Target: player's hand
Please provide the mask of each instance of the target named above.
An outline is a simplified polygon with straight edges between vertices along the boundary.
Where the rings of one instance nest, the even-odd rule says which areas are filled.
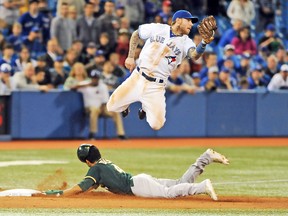
[[[129,58],[126,58],[125,62],[125,66],[131,73],[133,71],[136,66],[136,64],[134,58],[128,57]]]

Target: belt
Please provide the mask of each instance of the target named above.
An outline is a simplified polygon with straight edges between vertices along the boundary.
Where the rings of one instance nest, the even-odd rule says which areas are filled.
[[[164,83],[164,80],[163,79],[155,78],[149,76],[142,71],[141,72],[139,67],[137,67],[137,71],[146,79],[149,81],[154,82],[160,83]]]

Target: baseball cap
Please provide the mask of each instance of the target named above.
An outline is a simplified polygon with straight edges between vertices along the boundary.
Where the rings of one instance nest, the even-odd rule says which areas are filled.
[[[12,71],[12,67],[8,64],[7,63],[3,63],[0,68],[0,71],[4,73],[10,73]]]
[[[214,73],[214,72],[218,73],[219,71],[218,67],[217,66],[213,66],[208,69],[208,73]]]
[[[102,73],[98,70],[95,69],[90,72],[90,77],[93,78],[100,78],[101,74]]]
[[[257,71],[261,72],[262,71],[262,67],[260,65],[256,65],[252,67],[250,71],[252,72]]]
[[[193,77],[191,78],[200,78],[200,74],[198,72],[194,72],[191,76]]]
[[[221,70],[221,72],[228,73],[230,73],[230,70],[226,67],[222,67]]]
[[[266,30],[275,31],[275,27],[274,24],[268,24],[266,28]]]
[[[282,71],[288,72],[288,65],[287,64],[283,64],[280,69]]]
[[[118,4],[116,7],[116,9],[125,9],[125,6],[122,4]]]
[[[171,7],[172,5],[171,1],[170,0],[167,0],[163,1],[162,5],[167,7]]]
[[[231,50],[235,50],[235,46],[231,44],[227,44],[224,48],[224,51]]]
[[[175,12],[172,18],[172,22],[176,21],[177,18],[182,18],[191,19],[192,21],[192,23],[194,23],[198,22],[198,18],[197,17],[193,17],[191,13],[189,11],[185,10],[179,10]]]
[[[96,44],[93,42],[89,42],[87,47],[90,48],[96,48]]]
[[[104,51],[102,50],[97,50],[95,54],[95,57],[100,56],[104,56]]]

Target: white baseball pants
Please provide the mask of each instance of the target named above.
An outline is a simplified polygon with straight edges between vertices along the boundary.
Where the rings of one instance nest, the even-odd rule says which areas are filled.
[[[155,130],[159,130],[164,124],[166,120],[165,117],[166,113],[165,92],[165,84],[163,83],[152,82],[147,80],[135,69],[132,73],[113,93],[110,97],[107,106],[108,111],[119,112],[126,110],[131,103],[139,101],[142,103],[142,108],[146,113],[146,119],[151,128]]]
[[[206,187],[205,180],[199,183],[194,183],[196,178],[204,171],[205,166],[211,163],[212,161],[210,157],[207,153],[203,153],[189,168],[183,175],[180,179],[175,180],[171,179],[158,179],[146,174],[140,174],[132,177],[134,185],[131,189],[134,195],[142,197],[155,197],[170,198],[174,198],[180,196],[186,196],[191,195],[202,194],[206,192]]]

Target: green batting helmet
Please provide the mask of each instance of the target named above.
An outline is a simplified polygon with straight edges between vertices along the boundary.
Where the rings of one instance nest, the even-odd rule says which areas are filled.
[[[89,162],[93,163],[101,158],[101,155],[99,149],[95,146],[91,144],[88,144],[84,143],[79,146],[77,150],[77,154],[78,158],[81,162],[86,163],[86,160],[91,161]]]

